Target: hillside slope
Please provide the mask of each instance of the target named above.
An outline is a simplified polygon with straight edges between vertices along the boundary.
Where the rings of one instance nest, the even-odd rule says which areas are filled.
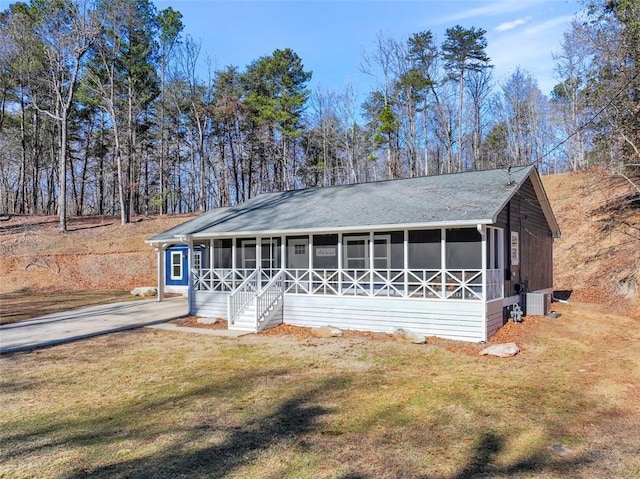
[[[69,231],[64,234],[59,233],[57,218],[17,216],[0,224],[0,294],[21,290],[63,291],[84,290],[125,290],[144,285],[154,285],[156,281],[156,252],[144,240],[162,231],[187,220],[193,215],[136,218],[131,224],[121,225],[116,217],[92,217],[70,218],[68,224]]]
[[[0,294],[21,290],[124,290],[143,285],[153,285],[156,281],[156,256],[153,248],[144,243],[145,239],[188,219],[191,215],[139,218],[129,225],[120,225],[117,218],[107,217],[70,218],[68,234],[57,233],[57,219],[53,217],[15,217],[0,224]],[[612,200],[630,193],[630,186],[619,179],[608,178],[601,170],[542,177],[543,181],[563,234],[555,244],[555,285],[557,289],[573,290],[573,299],[608,302],[613,298],[631,300],[638,308],[638,286],[640,282],[640,209],[637,205],[613,211],[606,209]]]
[[[574,298],[598,302],[613,299],[634,301],[638,307],[640,278],[640,208],[636,201],[627,201],[625,206],[620,207],[620,199],[637,198],[637,193],[631,185],[621,178],[608,176],[603,172],[599,170],[575,173],[568,173],[543,177],[543,182],[561,229],[563,237],[554,243],[554,282],[557,289],[574,290]]]

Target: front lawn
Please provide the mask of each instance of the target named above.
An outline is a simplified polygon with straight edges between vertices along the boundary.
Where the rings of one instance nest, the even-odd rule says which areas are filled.
[[[441,343],[421,345],[355,337],[325,339],[256,335],[235,340],[147,329],[105,336],[42,350],[0,357],[0,477],[103,478],[354,478],[581,477],[637,478],[640,474],[640,412],[637,401],[640,392],[639,321],[577,305],[564,308],[561,319],[541,319],[519,345],[524,351],[510,359],[488,358]]]

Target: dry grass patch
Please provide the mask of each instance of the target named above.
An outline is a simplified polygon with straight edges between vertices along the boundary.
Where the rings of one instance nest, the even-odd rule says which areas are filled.
[[[354,337],[326,339],[252,335],[235,340],[151,330],[121,333],[28,353],[0,357],[2,376],[0,403],[0,477],[115,477],[344,478],[589,477],[637,477],[640,472],[640,412],[637,405],[640,363],[636,353],[640,338],[639,321],[577,305],[565,308],[560,319],[534,322],[538,332],[527,340],[520,355],[506,360],[455,353],[440,345],[416,345]]]

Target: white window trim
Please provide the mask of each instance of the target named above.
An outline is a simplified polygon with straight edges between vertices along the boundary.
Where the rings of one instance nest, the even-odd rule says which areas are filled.
[[[269,257],[267,258],[261,255],[261,268],[264,269],[264,263],[268,261],[268,266],[266,269],[272,270],[277,269],[275,265],[276,256],[278,253],[279,245],[277,244],[279,238],[275,237],[268,238],[261,238],[261,247],[267,246],[269,250]]]
[[[171,251],[170,272],[170,280],[183,280],[183,253],[179,251]],[[180,274],[178,275],[174,274],[176,264],[179,266],[179,270]],[[178,260],[177,263],[175,261],[176,256]]]
[[[357,236],[353,236],[343,237],[344,246],[343,253],[344,269],[369,269],[369,237],[364,235],[359,235]],[[349,252],[348,243],[364,242],[364,256],[354,256],[350,257],[348,253]],[[354,268],[349,265],[349,261],[359,261],[364,259],[365,267],[363,268]]]
[[[512,265],[519,265],[520,260],[519,247],[519,233],[512,231],[511,234],[510,248],[511,262]]]
[[[258,260],[257,256],[256,245],[257,244],[256,240],[249,240],[245,241],[241,241],[240,245],[241,259],[241,263],[242,269],[248,269],[255,270],[257,267]],[[255,258],[247,258],[244,253],[249,250],[254,250]],[[250,263],[253,263],[253,265],[249,266]]]
[[[193,268],[197,270],[201,270],[202,268],[202,251],[194,251],[193,256]]]
[[[372,249],[370,243],[370,237],[366,235],[343,236],[343,269],[361,269],[349,267],[349,261],[365,260],[365,269],[369,269],[372,265],[370,258],[370,249],[375,252],[375,244]],[[376,260],[385,260],[387,266],[384,270],[389,269],[391,262],[391,234],[375,234],[373,238],[375,243],[376,240],[381,240],[385,241],[385,256],[374,256],[374,265]],[[348,257],[348,244],[352,242],[358,242],[360,241],[364,241],[364,257]]]

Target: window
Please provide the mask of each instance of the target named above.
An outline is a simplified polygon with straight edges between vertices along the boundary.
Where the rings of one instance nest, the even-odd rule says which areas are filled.
[[[202,268],[202,252],[200,251],[196,251],[194,252],[193,261],[193,268],[197,270],[201,270]]]
[[[171,254],[171,280],[178,280],[182,279],[182,252],[177,251],[173,251]]]
[[[257,265],[256,239],[243,239],[238,241],[239,248],[238,261],[238,267],[244,269],[256,269]]]
[[[451,270],[478,270],[482,268],[482,239],[480,233],[474,228],[458,228],[454,229],[447,229],[446,234],[446,269]]]
[[[441,238],[441,229],[436,230],[415,230],[409,231],[408,238],[408,260],[410,269],[429,269],[436,270],[441,269],[442,265]]]
[[[511,265],[519,265],[519,232],[511,232]]]
[[[338,234],[327,234],[325,235],[313,235],[313,269],[338,269]]]
[[[369,269],[368,252],[368,237],[364,237],[344,237],[344,267],[347,269]]]
[[[232,239],[216,239],[213,243],[214,260],[212,267],[216,268],[231,269],[232,267]]]
[[[263,238],[261,241],[261,265],[262,269],[274,270],[280,268],[280,238]]]
[[[294,254],[297,255],[306,255],[306,244],[294,244]]]
[[[504,260],[504,241],[503,230],[501,229],[491,227],[487,227],[487,246],[486,250],[487,256],[486,261],[487,265],[487,269],[492,270],[502,269]]]
[[[343,264],[346,269],[370,269],[370,246],[369,241],[370,237],[361,235],[353,236],[346,236],[343,238],[344,244],[343,252],[344,256]],[[391,236],[387,234],[375,234],[373,244],[373,267],[377,270],[384,270],[390,268],[391,258]]]

